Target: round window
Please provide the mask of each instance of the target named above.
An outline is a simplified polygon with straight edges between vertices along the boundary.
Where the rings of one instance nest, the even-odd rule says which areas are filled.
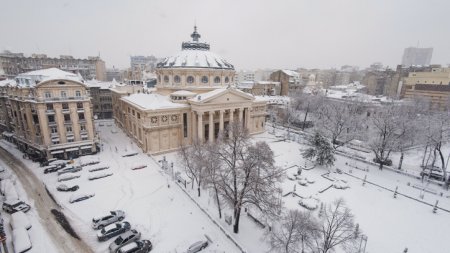
[[[194,77],[192,76],[188,76],[186,80],[188,84],[189,83],[194,83]]]
[[[204,83],[208,83],[208,77],[207,76],[203,76],[201,80],[203,84]]]
[[[219,82],[220,84],[220,77],[218,76],[217,75],[214,79],[214,83],[218,84]]]
[[[169,78],[166,74],[166,76],[164,76],[164,82],[167,83],[169,82]]]
[[[174,82],[176,83],[180,83],[181,80],[179,76],[177,75],[175,76],[174,77]]]
[[[229,77],[225,77],[225,83],[228,83],[229,81]]]

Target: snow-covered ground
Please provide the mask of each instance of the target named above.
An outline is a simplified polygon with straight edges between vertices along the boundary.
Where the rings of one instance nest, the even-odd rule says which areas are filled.
[[[101,137],[104,151],[96,155],[101,160],[102,164],[108,164],[111,168],[101,171],[89,172],[89,169],[98,167],[98,164],[84,167],[81,172],[75,172],[81,177],[59,183],[57,173],[44,174],[42,169],[37,163],[33,163],[28,160],[24,161],[44,183],[62,207],[72,226],[79,236],[89,244],[95,252],[109,252],[108,247],[112,240],[105,242],[97,242],[96,231],[91,228],[93,216],[105,215],[111,210],[124,210],[126,215],[125,220],[130,222],[131,226],[142,234],[141,239],[149,239],[153,245],[153,252],[184,252],[192,243],[206,239],[205,234],[212,241],[208,247],[208,252],[241,252],[224,234],[189,198],[180,188],[170,181],[168,176],[162,172],[157,162],[140,151],[121,130],[112,131],[115,127],[110,122],[97,127]],[[79,202],[70,204],[69,200],[72,194],[95,193],[95,197]],[[60,184],[65,184],[69,186],[79,185],[80,189],[74,193],[70,192],[60,192],[55,189]],[[114,173],[111,176],[95,180],[87,180],[91,175],[105,173]],[[122,155],[130,153],[131,149],[139,154],[123,158]],[[132,170],[135,166],[147,165],[147,167],[137,170]],[[74,161],[76,166],[80,159],[87,159],[83,157]],[[17,150],[10,150],[16,154],[21,156]]]
[[[48,235],[40,222],[40,218],[35,208],[34,204],[34,200],[29,198],[28,197],[23,187],[17,177],[9,168],[7,161],[0,160],[0,164],[5,170],[4,172],[0,172],[0,178],[3,180],[9,180],[13,182],[13,186],[18,195],[19,199],[23,201],[31,206],[31,208],[26,214],[32,227],[27,231],[29,235],[32,245],[32,249],[27,252],[34,253],[38,253],[42,252],[55,253],[59,252]],[[7,244],[9,252],[13,252],[12,237],[12,233],[10,223],[11,215],[5,212],[2,212],[1,217],[4,221],[4,228],[6,233],[7,239]],[[2,198],[2,205],[4,200],[3,198]]]
[[[438,199],[440,207],[450,211],[450,192],[434,184],[423,183],[419,180],[387,170],[380,171],[377,167],[353,160],[346,157],[337,155],[336,165],[329,169],[318,167],[311,170],[303,170],[300,179],[292,181],[286,177],[283,183],[283,194],[294,191],[304,199],[304,203],[308,206],[313,206],[314,202],[330,203],[339,198],[343,198],[354,214],[356,220],[363,232],[368,238],[366,252],[402,252],[407,247],[409,252],[422,252],[445,253],[449,252],[448,247],[443,243],[450,233],[450,213],[442,210],[433,213],[433,206]],[[306,146],[293,141],[283,141],[284,138],[275,137],[283,135],[279,130],[275,136],[268,132],[252,137],[256,140],[268,142],[275,154],[276,164],[286,169],[286,174],[290,177],[297,172],[298,166],[304,166],[305,162],[300,153]],[[241,220],[240,234],[234,236],[250,252],[265,252],[270,248],[264,237],[266,231],[250,219],[243,213]],[[191,190],[188,186],[188,192],[206,209],[217,219],[219,219],[216,206],[212,197],[205,194],[199,199],[196,190]],[[284,207],[290,209],[308,210],[298,204],[300,197],[289,195],[283,198]],[[421,151],[409,151],[405,157],[404,166],[408,168],[414,168],[414,161],[420,160]],[[164,156],[170,161],[175,161],[175,170],[183,171],[178,165],[176,153],[170,153],[156,157],[160,160]],[[231,232],[233,227],[227,225],[222,218],[221,224]],[[373,155],[362,152],[358,155],[366,156],[369,161]],[[334,172],[337,167],[345,173],[339,174]],[[394,192],[397,185],[399,194],[394,198]],[[362,186],[364,176],[367,176],[367,182]],[[422,203],[410,198],[415,198],[428,204]],[[311,163],[307,160],[306,164],[309,168]],[[232,214],[229,209],[224,213]],[[329,187],[322,193],[318,193]],[[419,197],[423,194],[423,199]]]
[[[189,183],[185,190],[191,197],[190,199],[172,179],[171,170],[163,171],[157,161],[165,156],[169,163],[174,161],[174,171],[181,171],[176,152],[152,157],[143,154],[135,144],[110,122],[98,127],[103,145],[103,151],[97,155],[103,164],[110,165],[109,169],[93,172],[88,171],[101,165],[93,165],[85,167],[78,173],[81,177],[63,183],[69,186],[77,184],[80,188],[77,193],[96,193],[93,198],[73,204],[68,203],[71,193],[55,191],[58,183],[56,174],[43,174],[42,168],[29,161],[25,161],[43,181],[62,206],[78,234],[91,245],[95,252],[106,252],[109,244],[112,240],[102,243],[97,242],[94,230],[90,228],[92,217],[118,208],[126,212],[126,219],[131,225],[142,233],[142,238],[151,240],[154,245],[154,252],[182,252],[192,243],[202,239],[207,235],[213,242],[205,252],[241,252],[192,200],[197,203],[233,237],[248,252],[267,252],[269,246],[265,237],[266,230],[257,224],[243,212],[239,234],[232,234],[232,227],[226,223],[224,218],[219,219],[217,210],[213,197],[203,188],[202,197],[198,198],[196,190]],[[283,195],[294,190],[299,196],[289,195],[283,198],[284,208],[291,209],[308,210],[298,204],[301,196],[308,207],[313,207],[316,201],[326,203],[342,197],[351,209],[364,234],[368,236],[367,248],[366,252],[402,252],[408,246],[408,252],[422,252],[447,253],[446,239],[450,233],[450,213],[439,209],[436,214],[432,212],[435,201],[439,200],[438,206],[450,210],[450,193],[433,184],[422,183],[416,179],[387,170],[380,171],[374,166],[363,163],[338,155],[335,166],[329,170],[319,167],[309,170],[303,170],[300,178],[296,180],[285,179],[283,183]],[[254,140],[266,140],[274,151],[277,165],[286,169],[286,174],[292,178],[299,165],[306,165],[300,153],[306,146],[293,141],[282,141],[279,130],[276,135],[266,133],[254,136]],[[409,151],[403,164],[407,168],[412,167],[420,158],[420,151]],[[98,173],[113,173],[113,176],[91,181],[87,177]],[[139,152],[137,156],[121,157],[133,151]],[[372,155],[361,152],[357,155],[367,156],[369,161]],[[399,194],[394,199],[393,192],[397,186]],[[226,207],[224,215],[231,215],[232,211]],[[145,164],[147,167],[136,170],[131,169]],[[367,176],[367,182],[363,186],[362,179]],[[336,167],[345,173],[335,173]],[[17,150],[10,151],[22,157]],[[415,198],[429,204],[423,203],[410,198]],[[427,192],[421,197],[424,187]]]

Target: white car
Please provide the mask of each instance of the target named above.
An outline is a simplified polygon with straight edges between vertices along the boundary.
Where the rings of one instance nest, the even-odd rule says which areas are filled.
[[[83,194],[76,194],[72,195],[72,196],[69,201],[71,203],[73,203],[85,200],[90,198],[96,195],[93,193],[85,193]]]
[[[94,229],[101,229],[108,225],[118,221],[122,221],[125,217],[125,215],[124,211],[120,210],[116,210],[114,211],[110,211],[109,214],[101,217],[93,218],[92,221],[93,222],[92,227]]]

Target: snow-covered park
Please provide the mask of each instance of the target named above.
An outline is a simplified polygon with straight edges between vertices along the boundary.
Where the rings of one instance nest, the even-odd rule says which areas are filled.
[[[185,188],[182,183],[175,182],[173,177],[178,171],[185,178],[183,169],[176,152],[151,157],[142,153],[138,147],[119,129],[110,121],[97,123],[103,150],[98,155],[83,157],[75,160],[75,165],[87,160],[101,160],[99,164],[85,166],[81,171],[74,174],[81,176],[67,181],[59,182],[57,173],[44,174],[42,167],[28,160],[24,161],[42,181],[64,211],[76,233],[96,252],[108,252],[109,242],[97,242],[96,231],[91,228],[92,217],[105,214],[111,210],[125,210],[125,220],[131,223],[131,227],[142,233],[142,239],[150,239],[154,248],[152,252],[183,252],[194,242],[207,239],[211,241],[205,252],[266,252],[271,248],[266,237],[268,226],[264,228],[253,220],[246,212],[242,212],[239,234],[233,234],[233,227],[226,223],[224,217],[232,215],[232,210],[225,208],[223,218],[219,219],[215,202],[212,194],[206,194],[208,189],[201,189],[204,193],[198,198],[196,188],[192,189],[189,180]],[[380,171],[376,166],[354,160],[345,156],[337,155],[335,165],[328,169],[314,166],[302,158],[301,152],[305,147],[299,136],[290,141],[284,138],[285,132],[279,131],[275,134],[269,132],[251,137],[256,141],[266,141],[274,152],[276,165],[282,167],[286,173],[282,183],[283,208],[307,211],[299,202],[312,209],[317,206],[312,215],[317,215],[321,203],[329,203],[339,198],[343,198],[353,214],[362,231],[367,237],[366,252],[403,252],[406,247],[409,252],[422,252],[445,253],[449,251],[444,242],[450,232],[450,209],[450,192],[432,183],[422,182],[414,177],[403,175],[387,169]],[[405,158],[404,166],[406,170],[414,170],[420,151],[411,151]],[[69,200],[74,193],[95,194],[92,198],[71,204]],[[81,187],[75,192],[57,192],[56,187],[63,183],[69,186],[77,185]],[[10,143],[1,140],[1,145],[17,156],[22,156]],[[48,249],[44,252],[56,252],[47,245],[33,247],[33,252],[42,252],[43,247]],[[95,180],[89,180],[92,176],[106,173],[111,175]],[[33,246],[42,244],[37,236],[31,235]],[[372,154],[358,153],[358,156],[367,156],[367,160],[372,159]],[[165,158],[169,166],[165,169],[160,168]],[[433,213],[433,205],[439,200],[437,212]],[[110,167],[100,171],[94,171],[100,167]],[[39,228],[39,224],[33,224],[33,228]],[[33,207],[28,215],[33,215]],[[299,168],[303,168],[299,176]],[[170,166],[173,161],[173,171]]]

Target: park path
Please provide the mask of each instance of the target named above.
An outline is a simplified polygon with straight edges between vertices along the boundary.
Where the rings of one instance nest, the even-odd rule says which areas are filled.
[[[41,180],[33,173],[30,170],[24,163],[15,157],[2,147],[0,147],[0,157],[10,168],[17,176],[29,198],[33,199],[36,211],[40,218],[41,223],[49,236],[52,239],[53,243],[59,252],[70,253],[82,252],[85,253],[93,253],[93,250],[84,242],[73,237],[66,232],[56,220],[51,212],[52,208],[61,211],[61,209],[49,196]]]

